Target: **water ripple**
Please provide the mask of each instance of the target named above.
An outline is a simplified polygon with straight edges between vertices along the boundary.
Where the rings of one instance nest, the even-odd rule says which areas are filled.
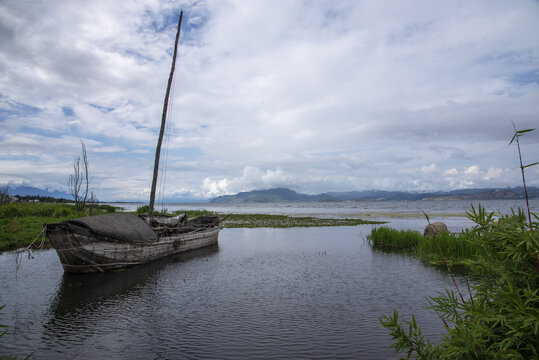
[[[397,308],[404,319],[415,313],[426,335],[438,336],[443,329],[436,316],[425,310],[426,298],[451,285],[447,274],[405,256],[372,251],[363,239],[370,226],[344,228],[288,229],[238,229],[221,231],[219,247],[138,267],[125,272],[86,276],[64,275],[59,267],[54,251],[38,253],[35,260],[46,265],[43,270],[28,268],[21,274],[24,280],[16,281],[5,275],[11,271],[0,256],[1,277],[9,291],[2,300],[7,303],[9,332],[0,348],[4,353],[27,349],[44,359],[93,359],[97,358],[126,359],[203,359],[208,358],[231,359],[243,358],[256,359],[388,359],[396,356],[388,347],[391,341],[384,330],[379,329],[378,317]],[[32,287],[33,297],[25,296],[28,286]]]

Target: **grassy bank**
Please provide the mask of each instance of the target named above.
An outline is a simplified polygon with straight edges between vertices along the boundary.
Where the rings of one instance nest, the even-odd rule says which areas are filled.
[[[12,250],[29,245],[42,231],[43,224],[63,221],[89,215],[90,211],[89,207],[81,212],[77,212],[74,205],[54,203],[15,203],[0,206],[0,251]],[[115,212],[117,208],[107,205],[94,205],[91,210],[93,215]]]
[[[18,203],[0,206],[0,251],[14,250],[29,245],[42,231],[43,224],[63,221],[90,215],[88,208],[81,212],[76,211],[75,205],[55,203]],[[224,219],[223,228],[243,228],[270,227],[280,228],[295,227],[338,226],[354,226],[364,224],[380,224],[380,222],[370,221],[355,218],[343,219],[325,219],[313,217],[296,217],[281,215],[244,214],[233,214],[221,215]],[[95,205],[92,209],[92,215],[97,215],[115,212],[119,209],[108,205]],[[211,213],[204,210],[178,210],[173,213],[187,213],[189,218]],[[140,214],[147,212],[147,206],[143,206],[134,213]]]

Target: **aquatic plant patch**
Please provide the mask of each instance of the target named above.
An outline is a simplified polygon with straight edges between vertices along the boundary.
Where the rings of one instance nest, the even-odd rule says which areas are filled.
[[[312,227],[335,226],[354,226],[366,224],[380,224],[385,222],[375,221],[369,221],[361,219],[351,218],[328,218],[306,217],[299,217],[283,215],[246,214],[231,214],[226,217],[223,226],[226,228],[245,228],[268,227],[284,228],[295,227]]]
[[[435,237],[424,237],[420,232],[411,230],[398,230],[383,226],[374,228],[368,236],[368,239],[374,248],[379,248],[394,249],[400,251],[405,250],[411,254],[433,264],[442,264],[445,260],[449,261],[452,265],[457,264],[470,266],[479,261],[480,257],[485,256],[486,250],[477,238],[476,234],[466,230],[460,233],[455,234],[451,233],[443,233]],[[440,248],[445,256],[441,253]]]
[[[522,211],[503,216],[497,221],[493,221],[493,213],[487,213],[480,205],[477,211],[473,208],[468,214],[470,218],[477,225],[472,229],[455,235],[449,234],[419,242],[418,247],[425,253],[431,254],[437,248],[454,282],[454,289],[440,292],[438,296],[427,298],[430,304],[429,308],[437,313],[446,331],[441,341],[436,344],[430,342],[423,334],[413,314],[411,321],[400,322],[398,313],[395,309],[392,315],[384,315],[378,319],[381,324],[395,341],[392,346],[396,351],[406,353],[407,358],[436,359],[537,359],[539,355],[539,222],[527,219]],[[449,258],[474,258],[473,269],[480,269],[482,274],[475,286],[471,287],[466,277],[466,287],[459,286],[454,280]],[[536,214],[530,213],[535,220],[539,219]]]
[[[412,249],[416,247],[419,241],[423,239],[423,237],[419,232],[411,230],[398,230],[384,226],[373,228],[368,238],[373,247],[405,249]]]

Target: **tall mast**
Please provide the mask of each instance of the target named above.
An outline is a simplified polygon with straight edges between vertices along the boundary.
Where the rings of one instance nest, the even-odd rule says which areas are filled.
[[[157,145],[155,155],[154,169],[150,199],[149,208],[149,218],[148,220],[150,224],[154,210],[155,195],[156,189],[161,148],[164,132],[165,127],[169,96],[175,68],[176,57],[177,53],[178,42],[183,12],[182,10],[180,13],[175,41],[173,57],[172,64],[167,86],[163,109],[161,126]]]

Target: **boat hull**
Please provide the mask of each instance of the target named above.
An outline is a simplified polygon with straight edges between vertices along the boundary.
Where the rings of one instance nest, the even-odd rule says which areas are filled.
[[[220,227],[217,226],[207,229],[184,233],[172,234],[160,237],[157,241],[149,243],[134,243],[110,241],[101,237],[94,237],[90,235],[73,232],[70,227],[62,223],[47,225],[46,232],[53,246],[57,252],[65,272],[74,273],[91,273],[113,271],[127,268],[145,263],[168,256],[217,244]]]

